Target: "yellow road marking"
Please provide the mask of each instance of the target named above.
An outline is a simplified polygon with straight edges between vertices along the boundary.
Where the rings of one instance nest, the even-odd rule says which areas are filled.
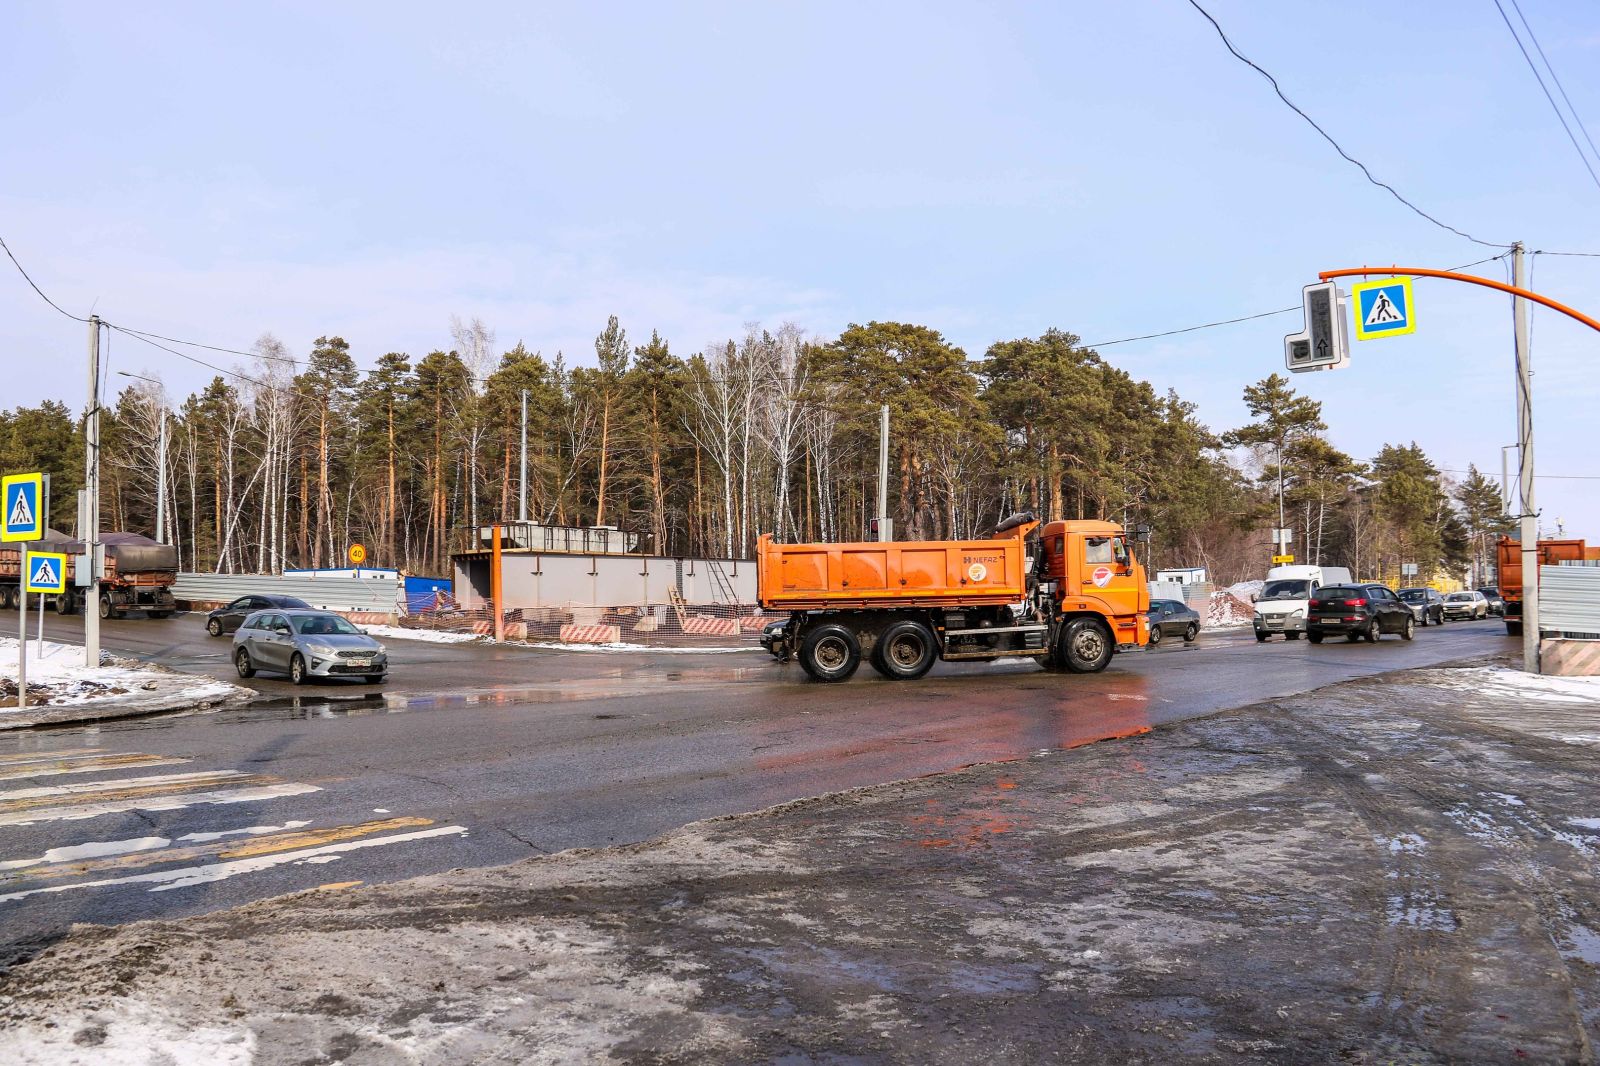
[[[118,872],[157,864],[190,863],[207,859],[235,860],[317,847],[395,830],[425,827],[434,824],[429,818],[400,817],[310,831],[289,832],[258,837],[242,843],[232,842],[142,851],[94,859],[37,866],[0,876],[0,889],[26,883]]]
[[[103,755],[42,761],[34,764],[13,764],[0,768],[0,781],[78,773],[86,773],[142,766],[176,765],[188,762],[185,758],[133,753],[131,754]]]
[[[361,885],[364,881],[358,880],[350,881],[328,883],[317,886],[317,890],[333,891],[346,889]]]
[[[287,782],[205,791],[180,791],[169,794],[130,798],[110,799],[92,795],[78,798],[74,805],[44,807],[7,813],[0,811],[0,826],[33,824],[40,822],[64,820],[81,820],[134,810],[155,811],[175,810],[202,804],[228,804],[246,802],[259,802],[321,791],[319,787],[303,783]]]

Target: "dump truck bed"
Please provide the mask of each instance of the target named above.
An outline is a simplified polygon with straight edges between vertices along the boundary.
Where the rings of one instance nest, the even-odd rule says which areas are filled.
[[[1026,598],[1026,535],[1037,523],[1030,523],[1015,534],[986,540],[776,544],[769,535],[762,536],[758,549],[758,597],[762,608],[782,611],[837,608],[958,607],[1015,603]]]

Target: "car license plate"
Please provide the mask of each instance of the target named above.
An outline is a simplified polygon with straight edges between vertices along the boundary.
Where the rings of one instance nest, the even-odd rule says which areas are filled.
[[[1267,623],[1268,628],[1274,628],[1279,629],[1284,628],[1285,622],[1281,619],[1268,619],[1266,625]]]
[[[372,660],[370,659],[352,659],[347,661],[347,665],[355,667],[370,667]]]

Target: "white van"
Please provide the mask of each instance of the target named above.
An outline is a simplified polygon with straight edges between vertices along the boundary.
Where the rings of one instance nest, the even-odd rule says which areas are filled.
[[[1255,606],[1253,625],[1257,642],[1265,642],[1272,633],[1281,633],[1289,640],[1297,640],[1306,630],[1310,596],[1316,590],[1322,586],[1352,583],[1352,577],[1348,568],[1310,565],[1284,565],[1269,570],[1262,590],[1254,596]]]

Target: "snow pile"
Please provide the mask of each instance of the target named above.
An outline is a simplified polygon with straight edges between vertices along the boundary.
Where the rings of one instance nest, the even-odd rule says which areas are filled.
[[[1251,596],[1259,593],[1263,590],[1265,582],[1259,579],[1254,579],[1236,583],[1228,587],[1224,591],[1247,603],[1251,602]]]
[[[28,706],[111,703],[132,706],[178,703],[206,704],[249,695],[249,691],[227,682],[185,674],[102,653],[100,667],[92,668],[83,665],[83,647],[44,641],[42,656],[37,641],[29,641],[27,655]],[[18,663],[16,638],[0,638],[0,714],[16,711]]]
[[[461,643],[477,641],[483,639],[475,634],[441,630],[417,629],[385,625],[364,625],[359,627],[372,636],[387,639],[399,639],[438,643]]]
[[[1443,676],[1442,684],[1448,687],[1468,689],[1485,696],[1566,704],[1589,705],[1600,711],[1600,677],[1572,677],[1535,675],[1504,667],[1480,667],[1448,671]]]
[[[1254,609],[1249,597],[1251,591],[1245,591],[1242,595],[1235,591],[1243,586],[1254,585],[1258,592],[1262,582],[1245,582],[1225,590],[1214,591],[1210,599],[1205,626],[1213,629],[1252,626]]]

